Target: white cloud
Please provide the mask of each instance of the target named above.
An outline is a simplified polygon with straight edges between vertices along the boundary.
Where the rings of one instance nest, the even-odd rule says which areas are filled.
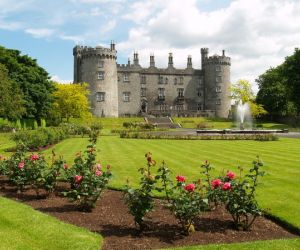
[[[287,55],[293,53],[294,47],[299,47],[300,35],[300,1],[294,0],[254,0],[250,1],[240,0],[233,1],[228,7],[208,12],[201,11],[196,0],[184,1],[184,8],[181,0],[167,0],[160,5],[153,5],[155,1],[147,0],[136,3],[139,8],[141,15],[137,15],[137,9],[133,8],[122,18],[134,20],[138,24],[129,30],[128,39],[117,45],[120,51],[124,50],[124,53],[131,53],[135,50],[139,50],[142,64],[147,65],[149,60],[149,50],[157,55],[157,62],[166,66],[168,52],[173,51],[176,67],[185,66],[187,54],[191,54],[195,57],[194,64],[200,64],[200,47],[209,47],[213,55],[216,51],[219,55],[222,49],[226,49],[228,55],[232,57],[232,82],[244,77],[252,81],[271,66],[275,66],[282,62]],[[155,12],[151,11],[151,5]]]
[[[29,29],[25,29],[25,32],[32,35],[33,37],[38,38],[45,38],[49,37],[53,35],[55,31],[54,29],[42,28],[27,28]]]
[[[115,28],[117,23],[116,20],[111,20],[109,21],[101,27],[101,33],[106,33],[114,29]]]
[[[75,44],[79,44],[84,43],[84,39],[83,38],[79,36],[65,35],[60,35],[60,38],[63,40],[73,41]]]
[[[72,80],[66,80],[62,79],[58,76],[57,75],[53,75],[52,77],[51,75],[51,80],[58,83],[65,84],[69,84],[73,82]]]

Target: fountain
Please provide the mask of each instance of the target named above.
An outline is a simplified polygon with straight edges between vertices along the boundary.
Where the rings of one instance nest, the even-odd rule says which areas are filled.
[[[236,120],[239,124],[240,131],[245,129],[245,122],[246,120],[251,130],[252,128],[252,118],[251,114],[250,105],[247,103],[242,103],[240,100],[237,106],[236,115]]]

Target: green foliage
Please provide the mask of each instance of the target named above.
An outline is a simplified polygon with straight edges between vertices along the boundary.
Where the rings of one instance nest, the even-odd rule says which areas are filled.
[[[145,226],[144,218],[146,214],[153,210],[154,206],[153,191],[155,188],[156,179],[151,173],[151,167],[155,166],[156,162],[152,159],[152,155],[149,151],[145,156],[147,161],[147,165],[146,168],[140,168],[139,171],[142,175],[140,179],[140,188],[136,189],[129,187],[128,183],[125,188],[125,201],[129,208],[129,212],[134,216],[135,223],[138,225],[140,230],[144,230]]]
[[[56,120],[56,119],[61,121],[65,118],[69,123],[69,119],[72,117],[78,118],[91,119],[90,106],[88,98],[89,93],[88,89],[88,85],[86,83],[80,84],[61,84],[55,83],[56,90],[53,94],[55,101],[53,105],[50,116],[50,120]]]
[[[27,130],[19,131],[13,134],[12,134],[11,138],[18,144],[21,143],[31,150],[35,149],[37,150],[42,147],[53,144],[57,143],[62,140],[69,137],[69,135],[63,128],[57,127],[49,127],[47,128],[40,128],[36,130]]]
[[[244,104],[245,103],[249,103],[250,105],[251,113],[253,117],[259,117],[263,115],[267,114],[267,112],[263,107],[262,105],[256,103],[255,100],[255,96],[252,89],[250,82],[246,80],[240,80],[236,82],[238,83],[233,84],[231,90],[231,94],[232,92],[231,98],[236,101],[234,102],[237,104],[240,102]]]
[[[0,47],[0,63],[4,64],[8,71],[8,76],[16,90],[20,89],[20,94],[18,91],[13,95],[13,99],[15,99],[15,101],[20,100],[19,96],[23,96],[24,104],[18,101],[16,107],[24,107],[26,113],[21,112],[22,115],[30,118],[34,118],[38,120],[41,118],[46,117],[50,109],[52,108],[53,98],[52,94],[54,90],[54,85],[49,79],[48,73],[42,68],[38,65],[35,59],[33,59],[26,55],[21,55],[21,52],[17,50],[7,49],[1,46]],[[20,114],[15,116],[16,118],[20,118]],[[15,111],[20,110],[16,108]]]
[[[231,215],[233,219],[235,225],[238,230],[249,230],[252,225],[258,216],[262,214],[262,210],[258,206],[255,196],[255,192],[258,184],[258,177],[264,175],[264,171],[259,170],[263,164],[258,157],[257,160],[253,161],[253,167],[249,171],[250,173],[245,176],[245,178],[241,177],[242,168],[240,168],[240,177],[238,180],[233,172],[227,172],[226,176],[223,176],[208,182],[208,198],[217,205],[220,204],[224,204],[227,210]],[[204,165],[203,167],[206,169],[206,175],[208,175],[208,167]],[[206,179],[209,181],[209,178]]]
[[[41,126],[42,128],[46,128],[46,123],[45,119],[41,119]]]
[[[65,170],[68,182],[71,184],[71,190],[64,192],[64,195],[74,202],[79,202],[82,210],[90,212],[95,206],[98,199],[108,183],[112,175],[110,171],[110,167],[108,164],[106,172],[104,171],[101,165],[96,163],[96,149],[94,144],[96,143],[96,138],[92,136],[90,140],[93,143],[87,146],[86,155],[85,159],[80,152],[75,159],[73,165],[70,169],[65,165]]]
[[[271,68],[261,75],[259,77],[256,81],[259,87],[259,91],[256,99],[258,103],[264,105],[265,109],[272,115],[282,116],[291,115],[295,115],[300,113],[300,101],[299,97],[300,89],[300,50],[296,49],[293,55],[286,57],[285,62],[275,68]]]
[[[0,61],[0,94],[1,92],[0,99],[0,117],[2,117],[6,118],[10,120],[16,120],[22,117],[23,114],[25,114],[25,110],[24,106],[23,95],[18,85],[11,80],[10,80],[8,75],[8,71],[5,65],[1,64],[1,58]],[[1,46],[0,48],[0,56],[1,54]]]

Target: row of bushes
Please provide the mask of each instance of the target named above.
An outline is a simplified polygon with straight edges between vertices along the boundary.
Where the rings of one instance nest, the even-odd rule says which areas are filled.
[[[249,230],[255,220],[262,212],[258,206],[255,196],[256,188],[258,184],[258,177],[263,176],[265,172],[260,170],[263,165],[259,158],[253,162],[253,166],[245,176],[242,176],[242,168],[240,168],[240,175],[238,178],[235,173],[230,171],[217,177],[213,178],[211,175],[212,166],[207,161],[201,166],[203,170],[202,174],[205,174],[205,181],[198,180],[187,182],[186,176],[178,175],[174,181],[170,176],[171,172],[164,162],[157,170],[156,174],[153,173],[153,168],[156,164],[150,152],[145,155],[147,162],[147,167],[138,169],[142,176],[140,180],[140,184],[138,188],[133,188],[127,185],[125,191],[125,200],[134,219],[140,230],[144,230],[146,226],[145,216],[156,207],[153,197],[154,191],[163,192],[166,198],[164,202],[165,207],[171,211],[182,227],[182,231],[187,234],[195,231],[195,224],[197,217],[201,216],[201,213],[215,208],[221,205],[225,207],[232,217],[235,226],[237,230]]]
[[[278,136],[277,136],[273,134],[236,134],[206,135],[174,135],[166,133],[153,133],[137,132],[133,132],[124,131],[120,132],[120,138],[135,139],[165,139],[186,140],[246,140],[267,141],[274,141],[278,140]]]
[[[71,201],[78,202],[81,208],[86,211],[90,211],[95,205],[101,193],[108,183],[111,176],[110,166],[107,166],[106,169],[102,168],[101,164],[96,162],[96,150],[95,146],[96,142],[97,134],[92,134],[90,140],[91,144],[87,146],[86,154],[77,153],[72,166],[70,166],[60,157],[59,159],[55,159],[55,154],[53,153],[52,165],[49,165],[43,156],[39,154],[26,155],[26,149],[23,145],[19,145],[16,153],[15,153],[8,159],[0,156],[0,175],[3,175],[7,177],[11,184],[17,187],[18,193],[22,193],[26,189],[30,187],[35,189],[37,197],[41,197],[41,191],[43,191],[43,196],[45,198],[56,190],[58,182],[59,181],[69,182],[71,188],[66,188],[63,192],[64,196],[68,197]]]
[[[39,150],[40,148],[60,142],[60,141],[69,137],[69,134],[61,127],[51,127],[47,128],[40,128],[36,130],[25,130],[19,131],[11,135],[12,140],[16,142],[18,144],[22,144],[27,148],[31,150]]]
[[[45,128],[46,126],[46,122],[43,118],[39,121],[40,125],[36,120],[32,119],[25,119],[13,121],[9,121],[6,119],[1,119],[0,117],[0,132],[10,132],[16,130],[16,131],[23,130],[32,129],[36,129],[39,127]]]

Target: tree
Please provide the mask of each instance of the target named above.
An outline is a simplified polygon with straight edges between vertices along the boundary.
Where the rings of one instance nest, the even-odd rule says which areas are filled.
[[[259,89],[256,99],[256,102],[264,106],[264,107],[268,112],[271,115],[281,116],[295,114],[294,104],[289,100],[289,95],[287,86],[286,79],[283,75],[283,66],[281,65],[275,68],[271,68],[261,75],[259,77],[256,81],[258,83]]]
[[[298,114],[300,114],[300,62],[300,51],[299,49],[295,49],[295,51],[293,55],[286,57],[285,61],[282,66],[283,66],[283,70],[282,72],[284,77],[286,77],[286,81],[287,91],[290,99],[294,104]]]
[[[14,86],[18,86],[23,93],[24,105],[26,111],[24,115],[29,118],[34,118],[38,120],[47,117],[47,115],[52,106],[53,100],[52,94],[55,89],[52,81],[50,81],[48,74],[43,68],[38,65],[35,59],[33,59],[26,55],[21,55],[21,51],[8,49],[0,46],[0,63],[4,64],[8,70],[8,77],[12,82]]]
[[[249,103],[251,111],[252,116],[257,117],[258,117],[267,113],[267,112],[261,104],[257,104],[255,101],[255,96],[252,89],[251,84],[246,80],[240,80],[236,82],[238,83],[233,84],[231,88],[231,97],[236,103],[237,104],[240,102],[244,103],[242,104]]]
[[[53,94],[55,101],[53,105],[52,115],[57,117],[62,121],[64,117],[68,122],[71,117],[86,118],[91,117],[90,108],[88,97],[89,93],[86,83],[80,84],[63,84],[55,83],[56,90]]]
[[[11,81],[8,77],[8,71],[4,65],[0,63],[0,94],[1,92],[0,99],[0,116],[6,118],[10,120],[16,120],[21,118],[21,117],[25,112],[24,102],[22,93],[19,87]]]

